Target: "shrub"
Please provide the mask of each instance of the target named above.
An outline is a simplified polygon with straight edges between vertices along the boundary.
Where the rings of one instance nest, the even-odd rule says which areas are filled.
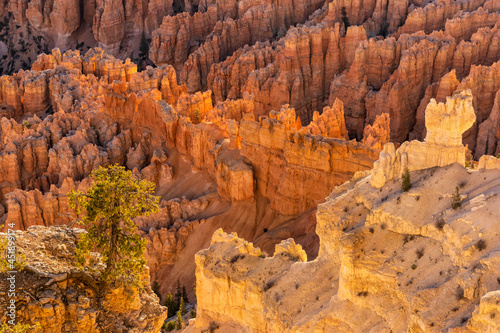
[[[410,173],[408,169],[409,168],[406,168],[404,174],[403,173],[402,189],[404,192],[408,192],[411,188],[412,186],[411,182]]]
[[[452,197],[452,201],[451,205],[452,209],[456,210],[456,209],[460,208],[462,204],[462,200],[459,189],[459,186],[456,186],[456,188],[455,192]]]
[[[219,324],[218,324],[215,322],[211,322],[209,326],[209,332],[211,333],[215,332],[215,330],[219,329]]]
[[[443,218],[441,218],[436,221],[435,225],[437,229],[442,230],[444,227],[446,223],[445,219]]]
[[[173,331],[175,329],[176,323],[175,321],[171,321],[169,322],[164,325],[164,329],[168,332]]]
[[[177,313],[176,327],[174,327],[178,330],[181,330],[183,327],[183,322],[181,310],[180,309]]]
[[[263,291],[265,292],[270,289],[274,286],[276,282],[274,281],[271,281],[267,282],[264,286]]]
[[[482,239],[481,239],[476,242],[475,247],[480,251],[485,250],[487,246],[486,247],[486,242]]]
[[[175,302],[171,293],[169,292],[165,300],[164,305],[165,306],[167,307],[168,311],[168,317],[170,317],[174,315],[179,309],[179,307]]]
[[[161,295],[160,290],[159,292],[160,287],[157,281],[155,280],[152,285],[151,287],[153,292],[161,299]]]

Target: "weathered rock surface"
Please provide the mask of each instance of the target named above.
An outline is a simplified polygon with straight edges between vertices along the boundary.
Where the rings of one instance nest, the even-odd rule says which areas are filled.
[[[31,324],[40,323],[43,332],[108,332],[125,330],[129,332],[159,332],[167,315],[165,307],[160,306],[158,297],[154,294],[149,285],[149,275],[146,269],[143,279],[146,287],[141,289],[130,288],[131,295],[126,295],[124,287],[113,286],[106,294],[102,294],[100,278],[100,272],[105,266],[101,263],[96,265],[97,273],[91,273],[79,269],[73,266],[75,259],[75,251],[78,239],[85,231],[81,229],[72,229],[65,227],[56,227],[32,226],[24,232],[19,231],[15,232],[17,250],[26,257],[26,267],[15,275],[16,294],[15,298],[16,310],[16,323]],[[8,273],[0,273],[2,279],[0,283],[2,291],[8,291]],[[0,307],[7,309],[9,300],[3,292],[0,301]],[[7,234],[0,234],[4,238]]]
[[[462,144],[462,134],[474,124],[476,118],[472,104],[472,96],[470,91],[465,91],[452,97],[447,97],[446,103],[436,103],[435,99],[428,104],[425,114],[425,122],[427,130],[427,134],[424,142],[414,141],[404,143],[396,150],[393,143],[386,144],[371,172],[371,185],[378,188],[383,187],[390,179],[402,177],[406,169],[412,171],[458,163],[465,167],[466,148]]]
[[[400,331],[431,332],[493,332],[497,329],[498,295],[498,236],[495,211],[498,204],[499,170],[486,170],[469,172],[457,163],[445,167],[411,172],[413,187],[408,193],[401,193],[401,181],[390,182],[379,191],[370,185],[370,178],[361,176],[336,188],[323,204],[319,205],[316,231],[320,237],[320,251],[317,260],[307,262],[298,254],[301,250],[289,245],[284,246],[271,257],[262,257],[260,249],[236,236],[219,231],[214,234],[211,246],[196,255],[197,291],[198,303],[196,322],[186,332],[201,332],[214,322],[221,327],[237,327],[236,332],[325,332],[330,331],[379,332]],[[456,210],[450,209],[451,195],[458,184],[462,184],[462,207]]]

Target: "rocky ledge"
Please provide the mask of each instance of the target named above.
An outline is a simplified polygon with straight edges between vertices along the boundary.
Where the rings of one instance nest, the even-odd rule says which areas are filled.
[[[141,290],[130,288],[132,292],[126,294],[123,287],[113,287],[103,295],[99,281],[99,268],[103,268],[104,264],[98,265],[96,273],[89,273],[74,267],[76,245],[80,235],[86,231],[82,229],[75,229],[64,226],[31,226],[25,231],[15,231],[17,250],[26,256],[25,267],[15,275],[15,302],[17,323],[34,325],[39,322],[45,333],[78,332],[159,332],[167,315],[166,308],[159,305],[159,300],[149,286],[149,271],[145,270],[143,279],[147,287]],[[10,273],[0,273],[0,308],[7,309],[12,297],[7,293],[10,283],[7,279]],[[5,234],[0,233],[0,237],[4,240]]]

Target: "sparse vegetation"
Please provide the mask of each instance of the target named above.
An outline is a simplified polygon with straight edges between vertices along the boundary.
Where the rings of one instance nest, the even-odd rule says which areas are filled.
[[[403,173],[402,188],[403,192],[408,192],[412,187],[410,175],[408,168],[406,168],[404,174]]]
[[[167,296],[163,305],[168,308],[168,316],[170,317],[175,314],[178,310],[178,306],[176,305],[174,300],[172,294],[169,292]]]
[[[159,290],[159,285],[157,281],[155,280],[152,285],[151,287],[153,292],[161,299],[161,294]]]
[[[475,243],[476,250],[477,248],[480,251],[482,251],[487,248],[486,243],[483,239],[481,239],[479,240]]]
[[[417,266],[416,264],[412,264],[411,269],[414,270],[418,267]]]
[[[375,228],[371,227],[369,228],[369,232],[373,234],[374,233],[374,229]]]
[[[441,217],[441,218],[438,219],[435,224],[436,228],[440,230],[444,230],[443,229],[446,223],[445,219]]]
[[[232,264],[237,262],[239,260],[245,258],[245,255],[242,254],[238,254],[236,255],[233,257],[232,257],[230,261]]]
[[[25,120],[26,121],[23,121],[22,125],[23,129],[30,129],[31,127],[31,123],[30,125],[29,121]]]
[[[220,325],[215,322],[211,322],[209,326],[209,333],[211,333],[215,332],[215,330],[219,329]]]
[[[175,321],[171,321],[169,322],[165,324],[164,324],[163,328],[168,332],[173,331],[175,329],[176,323]]]
[[[422,248],[420,249],[419,249],[416,251],[417,259],[419,259],[423,257],[424,253],[424,249]]]
[[[456,186],[455,192],[452,197],[452,201],[451,205],[452,209],[456,210],[456,209],[460,208],[462,204],[462,200],[459,189],[459,186]]]
[[[458,284],[456,291],[456,298],[457,300],[461,300],[464,299],[464,289],[459,285]]]
[[[193,113],[193,116],[196,123],[200,123],[202,119],[201,114],[199,110],[200,109],[196,109]]]
[[[183,321],[180,309],[177,313],[176,328],[175,326],[176,330],[181,330],[183,327]]]
[[[263,290],[265,292],[272,288],[276,283],[274,280],[273,281],[269,281],[264,285]]]

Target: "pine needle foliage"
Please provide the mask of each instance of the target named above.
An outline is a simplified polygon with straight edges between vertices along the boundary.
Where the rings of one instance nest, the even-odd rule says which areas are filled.
[[[411,188],[412,187],[409,169],[407,167],[403,175],[402,185],[402,189],[404,192],[408,192]]]
[[[461,195],[459,190],[459,186],[456,186],[455,192],[452,197],[452,201],[451,205],[452,209],[456,210],[456,209],[460,208],[462,204],[462,200]]]
[[[91,267],[97,263],[97,258],[91,255],[91,252],[100,252],[106,267],[101,276],[105,283],[120,281],[126,285],[141,286],[140,278],[145,265],[144,253],[147,242],[137,233],[137,227],[133,220],[136,216],[147,215],[158,211],[159,197],[154,195],[155,183],[134,178],[132,172],[117,164],[107,167],[100,166],[90,174],[93,184],[86,193],[74,190],[69,193],[70,206],[74,209],[81,218],[81,222],[87,227],[87,233],[82,235],[76,251],[76,257],[77,265],[81,267]]]

